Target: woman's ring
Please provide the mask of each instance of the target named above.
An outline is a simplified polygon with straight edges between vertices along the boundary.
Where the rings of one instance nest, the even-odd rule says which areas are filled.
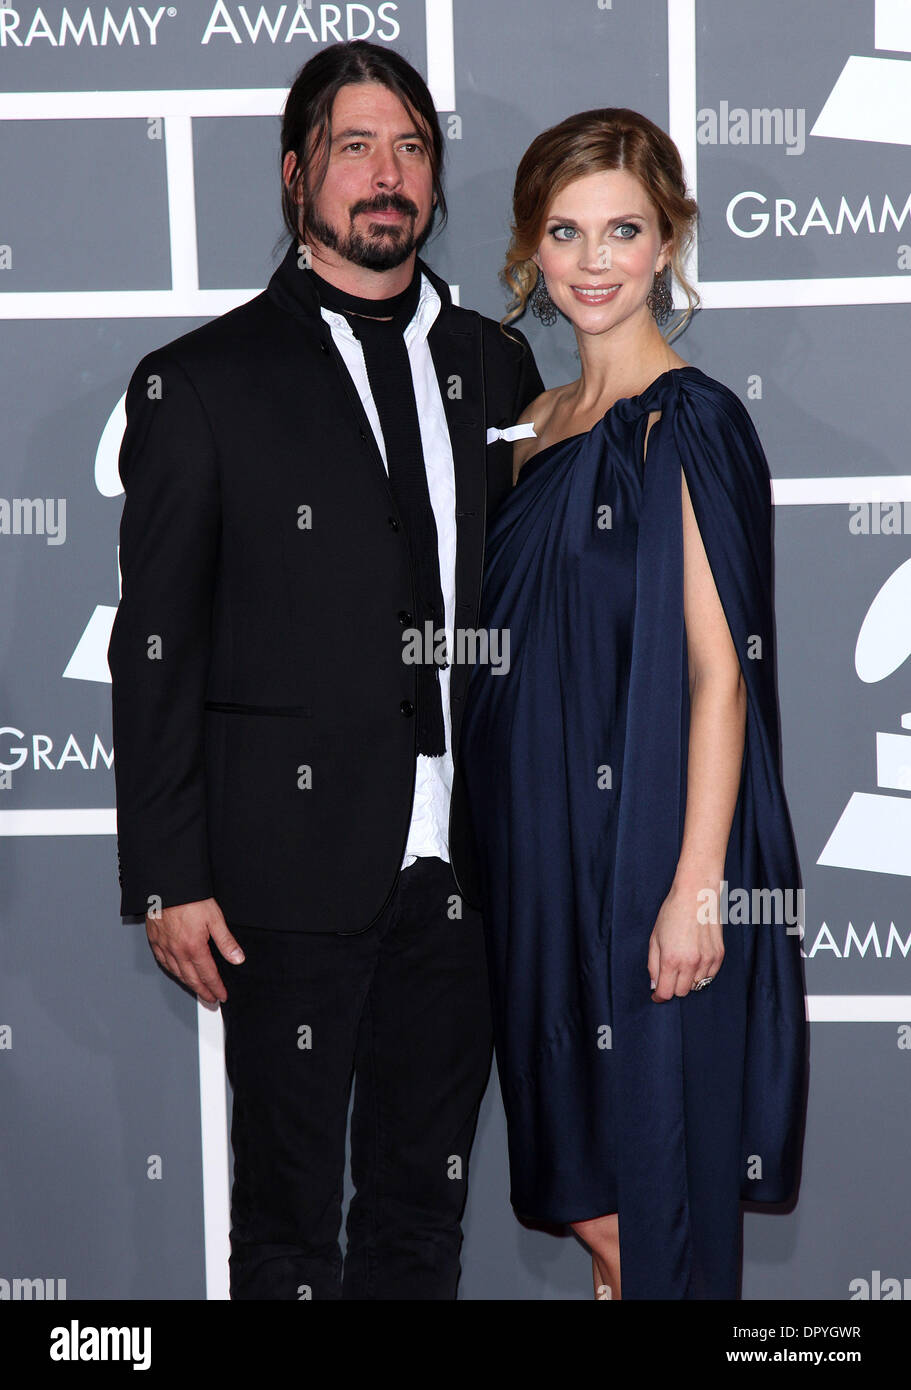
[[[691,988],[691,992],[700,991],[712,983],[714,977],[706,977],[701,980],[693,984]]]

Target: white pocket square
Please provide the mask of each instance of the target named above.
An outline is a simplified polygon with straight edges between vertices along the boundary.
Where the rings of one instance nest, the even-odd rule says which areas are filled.
[[[510,442],[522,438],[537,438],[533,423],[524,423],[501,429],[493,427],[488,429],[486,441],[488,445],[500,439]]]

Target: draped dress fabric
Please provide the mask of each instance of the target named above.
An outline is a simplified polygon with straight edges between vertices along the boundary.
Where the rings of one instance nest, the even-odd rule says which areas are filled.
[[[798,939],[792,912],[800,872],[779,769],[780,744],[773,630],[770,477],[766,459],[747,410],[731,390],[692,365],[662,373],[639,397],[620,399],[590,431],[544,448],[530,459],[490,524],[479,627],[508,632],[508,665],[477,664],[470,677],[460,752],[479,851],[498,1071],[507,1119],[512,1203],[520,1217],[562,1223],[618,1212],[624,1299],[737,1298],[739,1271],[739,1201],[786,1202],[796,1186],[807,1032]],[[684,826],[689,718],[688,662],[684,619],[681,469],[745,680],[747,712],[741,780],[725,861],[728,889],[782,889],[785,911],[724,928],[725,961],[711,986],[682,998],[653,1003],[647,968],[648,940],[675,873]],[[652,410],[660,413],[642,459]]]

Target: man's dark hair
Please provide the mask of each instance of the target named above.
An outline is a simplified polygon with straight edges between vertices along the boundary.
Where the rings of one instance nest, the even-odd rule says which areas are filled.
[[[417,243],[419,248],[431,233],[439,211],[441,228],[448,215],[442,185],[444,142],[433,99],[421,75],[397,52],[363,40],[335,43],[314,55],[299,71],[290,89],[284,108],[281,137],[281,164],[290,150],[298,160],[290,187],[282,181],[281,201],[284,224],[293,239],[307,241],[308,210],[325,177],[329,152],[330,115],[336,94],[345,84],[376,81],[397,95],[418,127],[426,130],[436,204]],[[299,189],[303,196],[298,204],[294,195]]]

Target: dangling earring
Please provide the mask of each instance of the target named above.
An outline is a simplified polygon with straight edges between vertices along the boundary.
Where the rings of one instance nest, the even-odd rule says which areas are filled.
[[[646,302],[658,325],[663,326],[670,317],[674,309],[672,293],[668,281],[667,273],[670,265],[666,265],[660,273],[656,271],[653,284],[646,298]]]
[[[546,326],[550,326],[557,321],[558,311],[549,294],[543,274],[539,269],[536,284],[529,298],[533,314]]]

